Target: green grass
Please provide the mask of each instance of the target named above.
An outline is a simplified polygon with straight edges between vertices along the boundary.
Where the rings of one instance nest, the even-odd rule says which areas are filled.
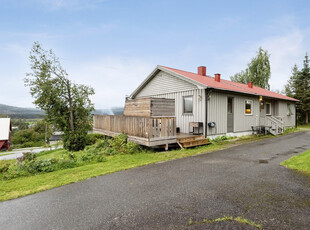
[[[167,152],[153,153],[143,153],[128,155],[117,155],[106,157],[107,161],[105,162],[91,164],[75,168],[66,169],[44,174],[34,175],[36,176],[21,177],[10,180],[0,180],[0,201],[17,198],[18,197],[27,195],[68,184],[87,179],[88,178],[111,173],[136,167],[150,164],[158,162],[181,158],[205,152],[215,151],[223,148],[228,145],[211,145],[185,150],[176,150]],[[48,154],[39,156],[45,158]],[[57,154],[56,150],[55,152],[49,154]],[[57,155],[61,155],[60,150]]]
[[[201,224],[212,223],[226,221],[232,221],[249,225],[256,228],[261,230],[262,228],[262,226],[261,225],[249,220],[244,218],[240,216],[236,217],[237,218],[230,216],[224,216],[224,217],[211,220],[203,219],[202,222],[197,221],[193,221],[191,217],[189,220],[189,225],[197,224]]]
[[[64,169],[48,173],[15,178],[10,180],[0,180],[0,201],[8,200],[27,195],[39,192],[90,178],[132,168],[155,163],[192,156],[197,154],[206,153],[223,149],[239,144],[243,144],[271,137],[272,136],[246,136],[235,139],[224,141],[210,145],[193,148],[185,150],[175,150],[164,152],[153,152],[147,151],[135,154],[121,154],[110,156],[106,156],[106,161],[98,163],[93,162],[82,166],[68,169]],[[43,152],[36,155],[38,159],[62,158],[66,152],[65,150],[60,149]],[[0,164],[10,163],[13,160],[1,160]]]
[[[304,129],[310,130],[310,124],[306,125],[298,125],[298,129],[301,129],[306,130]]]
[[[310,176],[310,150],[308,150],[304,152],[295,156],[294,156],[283,162],[280,164],[288,168],[296,170],[304,173]]]

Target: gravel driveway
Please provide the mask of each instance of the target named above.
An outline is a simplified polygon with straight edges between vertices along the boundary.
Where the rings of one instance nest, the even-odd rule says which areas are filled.
[[[146,166],[102,176],[10,201],[0,202],[0,229],[171,229],[256,229],[249,225],[229,221],[195,225],[195,221],[210,220],[226,216],[243,217],[261,225],[265,229],[309,229],[310,223],[310,186],[308,178],[278,164],[284,160],[294,155],[310,148],[310,132],[301,132],[261,141],[211,153]],[[190,218],[194,224],[188,226]],[[259,163],[260,159],[269,163]]]

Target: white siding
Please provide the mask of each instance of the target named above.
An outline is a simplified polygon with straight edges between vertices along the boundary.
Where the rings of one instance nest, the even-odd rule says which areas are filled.
[[[191,90],[182,92],[174,93],[169,93],[157,95],[154,95],[154,97],[167,98],[175,99],[175,107],[176,123],[176,127],[180,127],[180,132],[185,133],[186,133],[190,132],[189,127],[189,122],[203,122],[203,127],[205,127],[205,94],[205,90],[201,89],[197,90]],[[191,115],[183,114],[183,97],[186,96],[190,96],[192,95],[193,97],[193,114]],[[205,130],[203,130],[203,133],[205,133]]]
[[[278,116],[282,117],[285,125],[287,127],[295,126],[295,115],[296,117],[295,108],[295,102],[283,101],[282,100],[278,102],[278,112],[279,112]],[[288,115],[288,108],[287,104],[290,104],[290,106],[292,114],[290,115]]]
[[[252,126],[259,125],[259,98],[256,96],[246,96],[235,94],[231,94],[223,92],[212,92],[209,97],[208,104],[208,122],[215,122],[217,127],[213,128],[208,127],[207,135],[211,135],[226,134],[227,132],[227,100],[228,96],[233,98],[233,111],[234,129],[233,127],[234,132],[241,132],[250,131]],[[245,115],[245,100],[253,100],[253,106],[252,111],[253,115]]]
[[[168,93],[153,95],[147,95],[153,97],[164,98],[175,99],[175,109],[176,123],[176,127],[180,127],[180,132],[185,133],[186,133],[190,132],[189,127],[189,122],[203,122],[205,128],[205,95],[205,90],[201,89],[197,89],[195,90],[190,90],[181,92],[173,93]],[[183,97],[186,96],[190,96],[192,95],[193,97],[193,115],[183,114]],[[203,130],[203,133],[205,133],[205,130]]]
[[[10,118],[0,118],[0,140],[9,140],[10,136]]]
[[[197,89],[197,86],[181,79],[175,77],[169,74],[162,71],[161,71],[135,96],[138,97],[146,97],[161,94],[177,92],[190,90]]]

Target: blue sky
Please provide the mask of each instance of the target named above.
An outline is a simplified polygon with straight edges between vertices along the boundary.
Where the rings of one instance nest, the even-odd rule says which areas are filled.
[[[106,108],[123,105],[125,95],[129,95],[158,64],[189,71],[196,72],[197,66],[203,65],[207,66],[207,74],[221,73],[223,78],[228,79],[232,75],[246,68],[247,64],[261,46],[269,51],[272,71],[270,84],[272,89],[281,90],[288,79],[295,63],[301,66],[305,53],[310,51],[310,1],[263,1],[169,1],[91,0],[0,0],[0,74],[2,83],[6,82],[0,93],[0,103],[26,107],[34,107],[28,88],[24,88],[23,79],[29,70],[28,55],[34,41],[39,41],[45,49],[53,49],[56,54],[74,82],[94,86],[96,93],[92,98],[96,108]]]

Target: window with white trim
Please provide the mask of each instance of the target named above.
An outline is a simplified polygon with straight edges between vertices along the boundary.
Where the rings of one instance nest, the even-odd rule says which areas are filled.
[[[289,103],[287,103],[287,116],[289,116],[293,115],[291,108],[291,104]]]
[[[253,101],[251,100],[245,100],[245,115],[253,115]]]
[[[192,114],[193,112],[193,96],[184,96],[183,99],[183,113],[186,114]]]
[[[266,115],[271,115],[271,103],[266,103]]]

